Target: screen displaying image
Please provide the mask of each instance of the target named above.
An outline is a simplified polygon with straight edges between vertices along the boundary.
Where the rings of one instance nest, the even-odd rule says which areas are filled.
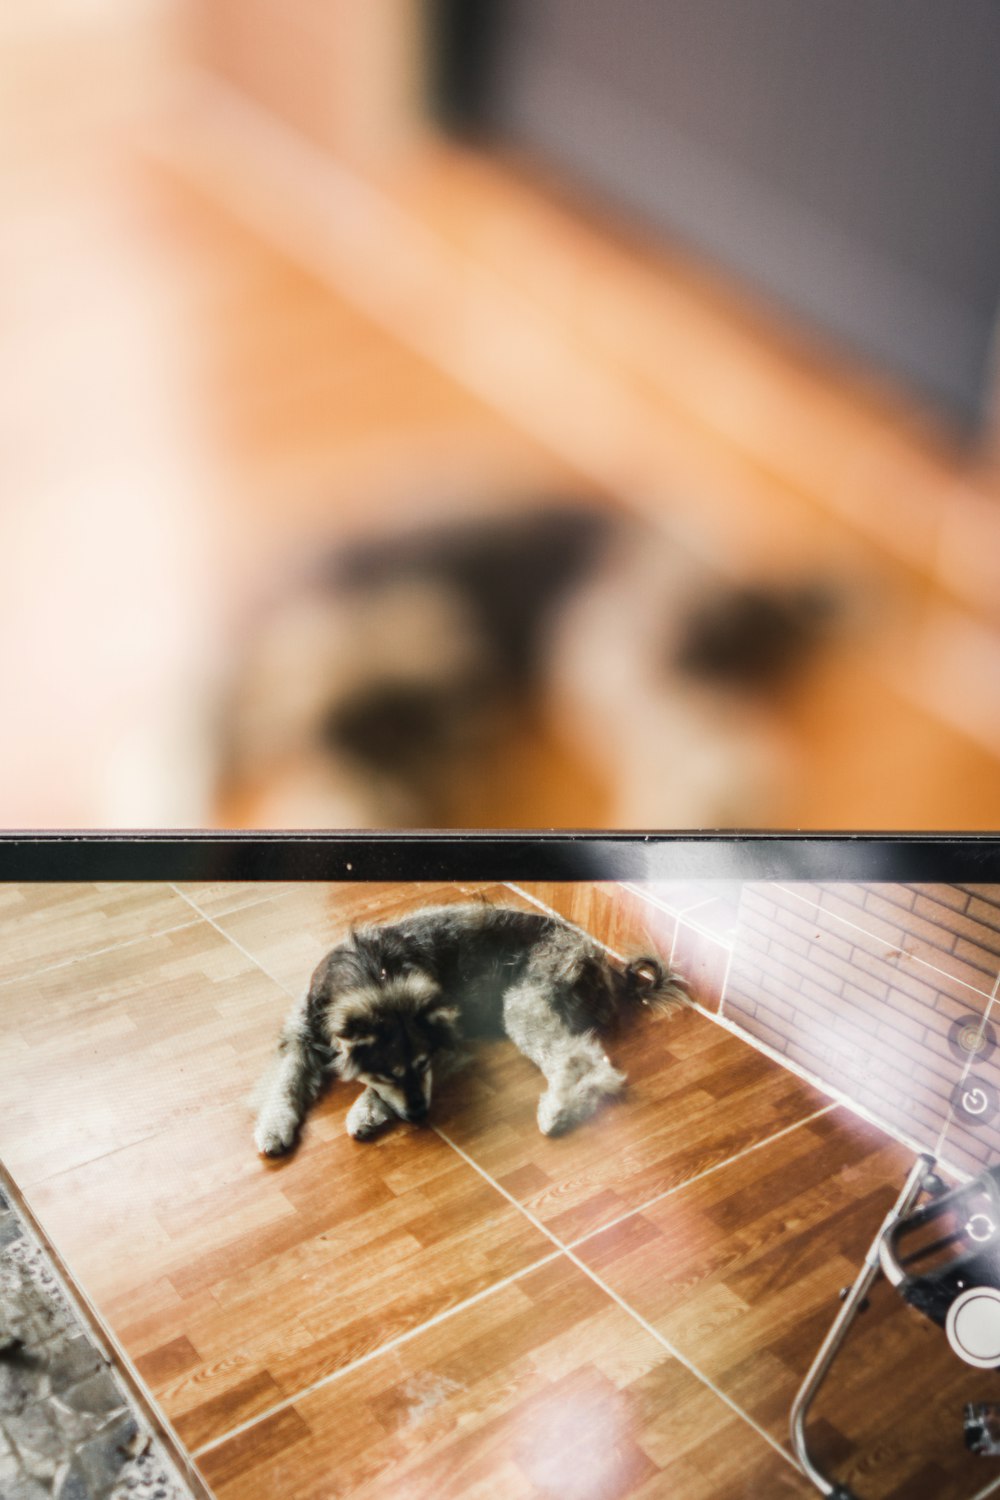
[[[6,1212],[31,1225],[158,1426],[189,1489],[228,1500],[352,1497],[803,1497],[818,1491],[795,1454],[788,1424],[796,1394],[922,1152],[921,1204],[943,1203],[941,1226],[898,1216],[900,1277],[875,1276],[804,1422],[815,1468],[857,1497],[970,1499],[1000,1487],[1000,1459],[989,1453],[991,1403],[1000,1403],[1000,1342],[990,1360],[990,1324],[958,1325],[951,1304],[1000,1275],[990,1259],[1000,1206],[988,1169],[1000,1160],[1000,884],[841,879],[11,881],[0,886],[0,1160]],[[9,1452],[39,1446],[7,1413]],[[943,1196],[972,1182],[979,1198]]]

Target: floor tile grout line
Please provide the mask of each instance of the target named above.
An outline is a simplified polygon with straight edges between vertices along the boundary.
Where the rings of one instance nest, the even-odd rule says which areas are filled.
[[[269,901],[283,901],[298,893],[293,885],[291,889],[283,890],[272,890],[265,894],[252,896],[236,905],[216,912],[214,916],[221,917],[232,916],[257,907]],[[189,897],[176,883],[171,883],[171,889],[195,907],[205,920],[210,920],[209,915],[197,902],[193,897]]]
[[[514,891],[533,904],[540,910],[561,921],[567,922],[583,934],[612,958],[623,964],[627,962],[627,956],[597,937],[581,924],[564,917],[554,909],[513,882],[505,882],[508,888]],[[673,997],[677,1004],[687,1008],[694,1009],[705,1015],[711,1014],[692,998],[686,988],[682,988],[681,993]],[[681,919],[676,917],[670,952],[667,962],[668,969],[674,974],[674,963],[677,939]],[[683,974],[680,978],[683,982]]]
[[[24,1193],[53,1184],[69,1174],[85,1170],[116,1155],[146,1144],[162,1133],[161,1129],[154,1129],[148,1134],[112,1147],[107,1150],[62,1167],[42,1177],[24,1183]]]
[[[734,1402],[724,1395],[706,1376],[595,1273],[573,1253],[574,1248],[637,1213],[699,1181],[748,1154],[765,1146],[837,1107],[837,1100],[821,1109],[710,1168],[684,1183],[677,1185],[613,1221],[566,1245],[537,1220],[441,1131],[435,1132],[470,1166],[525,1215],[556,1246],[551,1253],[518,1272],[496,1283],[382,1346],[274,1406],[264,1413],[233,1429],[228,1433],[194,1451],[191,1456],[196,1459],[278,1412],[385,1353],[389,1352],[456,1314],[471,1307],[526,1275],[564,1255],[671,1354],[784,1457],[795,1466],[785,1449],[778,1443]],[[208,923],[290,997],[292,992],[273,975],[236,939],[229,934],[190,897],[175,886],[171,886],[175,893],[191,907],[195,914],[191,921],[122,941],[35,972],[39,974],[53,972],[79,962],[197,925],[199,919]],[[999,976],[980,1023],[981,1033],[994,1003],[1000,981]],[[998,1478],[975,1496],[974,1500],[993,1494],[1000,1482]],[[261,903],[256,901],[231,909],[233,913]],[[971,1058],[966,1066],[966,1075],[973,1062]],[[520,892],[526,899],[533,900],[526,892]],[[601,944],[608,952],[615,952],[605,944]],[[34,976],[24,975],[15,978],[29,978]],[[542,902],[533,902],[545,909]],[[232,913],[218,913],[223,917]]]
[[[568,924],[584,934],[587,938],[618,962],[626,963],[626,955],[594,935],[580,923],[564,916],[539,898],[530,893],[514,882],[507,881],[507,886],[546,914]],[[673,948],[668,963],[672,965]]]
[[[580,1244],[613,1225],[607,1225],[578,1241],[566,1245],[498,1183],[438,1127],[432,1127],[439,1138],[503,1196],[556,1246],[554,1252],[523,1272],[496,1284],[464,1302],[400,1336],[348,1365],[270,1408],[265,1412],[194,1451],[192,1456],[195,1460],[260,1423],[267,1418],[303,1399],[317,1390],[384,1353],[413,1338],[459,1311],[472,1305],[538,1266],[543,1265],[563,1254],[573,1263],[628,1315],[642,1327],[669,1353],[759,1435],[797,1471],[798,1466],[788,1451],[727,1396],[691,1361],[685,1356],[598,1276],[585,1265],[574,1252],[573,1244]],[[277,978],[236,939],[229,934],[190,897],[175,886],[171,886],[177,895],[186,901],[201,918],[212,926],[288,996],[294,998],[293,992]],[[644,1204],[646,1208],[677,1191],[706,1176],[753,1150],[782,1136],[835,1108],[839,1102],[835,1097],[831,1103],[804,1120],[785,1128],[767,1140],[751,1147],[702,1174]],[[507,886],[535,906],[553,915],[560,915],[539,899],[533,896],[514,882],[506,882]],[[608,945],[588,935],[612,956],[621,959],[622,955]],[[711,1015],[695,1002],[688,1002],[695,1009],[712,1019]],[[725,1029],[733,1029],[730,1021]],[[641,1207],[630,1212],[642,1212]],[[627,1213],[622,1219],[631,1216]],[[614,1223],[623,1222],[617,1219]]]
[[[558,1248],[528,1267],[498,1282],[392,1340],[280,1402],[192,1452],[195,1460],[311,1394],[383,1354],[390,1351],[457,1313],[470,1307],[525,1275],[557,1258],[561,1252]],[[287,995],[294,1000],[296,994],[284,984],[236,939],[200,908],[195,900],[176,886],[170,887],[206,921]]]
[[[668,963],[672,966],[674,960],[679,928],[683,925],[700,936],[707,938],[725,951],[729,956],[727,964],[731,962],[733,951],[732,946],[707,927],[688,920],[687,912],[675,911],[665,906],[658,905],[658,909],[673,919],[674,926]],[[564,916],[546,903],[514,882],[509,881],[504,884],[548,915],[569,923],[585,934],[612,957],[624,963],[628,957],[598,938],[580,923]],[[626,889],[633,889],[627,883],[623,883]],[[716,898],[709,898],[709,902],[696,904],[708,904]]]
[[[687,906],[683,907],[676,903],[670,902],[667,898],[645,891],[637,881],[621,881],[622,888],[639,897],[645,903],[665,913],[678,919],[701,906],[718,899],[714,897],[703,897]]]
[[[533,1270],[563,1255],[569,1259],[629,1315],[644,1327],[668,1353],[682,1364],[784,1457],[793,1467],[797,1467],[786,1451],[720,1390],[633,1309],[576,1257],[571,1246],[567,1246],[487,1173],[438,1127],[432,1127],[440,1139],[550,1240],[555,1247],[551,1253],[523,1271],[492,1285],[474,1296],[374,1350],[271,1407],[262,1413],[193,1451],[192,1457],[196,1460],[272,1416],[383,1354],[388,1352],[506,1286]],[[784,1129],[706,1171],[644,1204],[643,1209],[719,1169],[751,1151],[780,1138],[801,1125],[836,1107],[832,1102],[808,1118]],[[202,919],[209,923],[287,994],[293,994],[232,936],[228,933],[186,893],[173,886],[176,893],[189,903]],[[543,910],[552,911],[511,881],[507,886]],[[610,946],[595,939],[608,952],[620,957]],[[593,1237],[589,1234],[576,1244]],[[602,1230],[613,1226],[604,1224]],[[630,1212],[641,1212],[640,1207]]]
[[[733,1400],[720,1389],[687,1357],[578,1257],[570,1246],[564,1244],[557,1235],[520,1203],[439,1128],[433,1127],[438,1135],[445,1141],[478,1173],[510,1202],[574,1264],[618,1306],[647,1332],[676,1360],[770,1445],[796,1472],[801,1472],[793,1456]]]
[[[194,899],[176,885],[171,883],[171,889],[191,906],[201,920],[205,921],[247,958],[258,970],[292,1000],[296,1000],[302,992],[301,988],[297,990],[292,989],[268,969],[261,960],[257,957],[219,923],[214,916],[203,910]],[[250,902],[225,912],[218,913],[218,918],[233,915],[262,904],[264,900],[284,900],[297,893],[293,889],[275,893],[271,896]]]
[[[692,915],[707,905],[713,905],[722,898],[715,896],[710,896],[695,902],[686,907],[673,906],[669,903],[646,892],[636,882],[621,882],[622,888],[638,897],[644,904],[673,918],[678,925],[683,924],[699,935],[709,938],[727,951],[732,952],[732,933],[723,935]]]
[[[796,1472],[802,1472],[796,1460],[780,1442],[773,1437],[732,1399],[725,1394],[695,1363],[682,1354],[680,1350],[651,1324],[571,1251],[566,1250],[567,1257],[586,1275],[614,1302],[660,1344],[663,1348],[756,1433]]]
[[[775,1062],[784,1069],[831,1097],[835,1105],[839,1105],[878,1129],[916,1155],[928,1150],[929,1146],[913,1140],[849,1096],[828,1083],[823,1081],[745,1030],[720,1010],[714,1012],[689,996],[684,999],[684,1004]],[[508,886],[540,909],[557,916],[554,910],[513,882],[507,882]],[[966,1180],[970,1174],[941,1157],[938,1165],[961,1180]],[[621,955],[599,940],[593,939],[612,956],[620,959]],[[676,929],[668,963],[673,966],[677,934]],[[810,905],[814,905],[790,890],[788,893]]]
[[[539,898],[530,893],[514,882],[503,882],[506,886],[546,914],[568,924],[585,935],[589,939],[610,956],[620,962],[625,962],[625,957],[622,953],[594,935],[580,923],[564,916]]]
[[[838,1108],[836,1101],[832,1101],[809,1115],[786,1126],[683,1181],[669,1188],[604,1224],[569,1242],[567,1249],[575,1249],[611,1229],[616,1227],[635,1215],[643,1213],[653,1206],[728,1167],[742,1160],[747,1156],[770,1145]]]
[[[718,1004],[716,1008],[716,1015],[721,1018],[724,1014],[724,1007],[736,952],[735,944],[729,949],[728,953],[725,971],[720,989]]]
[[[147,1134],[122,1143],[96,1155],[84,1158],[24,1184],[24,1191],[57,1183],[59,1179],[69,1174],[84,1170],[117,1155],[148,1143],[164,1133],[163,1127],[158,1127]],[[219,1099],[206,1107],[201,1118],[210,1118],[231,1107],[230,1102],[223,1099]]]
[[[833,1099],[834,1103],[846,1109],[916,1155],[930,1151],[929,1142],[920,1143],[830,1083],[821,1079],[742,1028],[728,1017],[709,1010],[696,1001],[688,1001],[691,1008],[775,1062],[784,1069]],[[968,1180],[970,1173],[944,1158],[940,1158],[937,1164],[961,1181]]]
[[[1000,1487],[1000,1477],[997,1477],[987,1483],[985,1487],[977,1491],[974,1495],[970,1497],[970,1500],[987,1500],[987,1497],[994,1495]]]
[[[837,912],[833,912],[779,882],[774,882],[777,888],[818,912],[833,917],[844,926],[880,943],[884,943],[886,947],[893,947],[874,932],[851,921]],[[931,963],[915,954],[907,953],[906,957],[912,962],[917,964],[984,999],[989,1001],[990,996],[988,992]]]
[[[196,1461],[265,1421],[379,1358],[411,1342],[421,1335],[479,1304],[527,1276],[558,1259],[564,1252],[557,1247],[528,1265],[493,1283],[459,1302],[400,1334],[290,1395],[221,1435],[191,1451],[191,1457]]]
[[[197,925],[203,914],[199,913],[188,920],[121,940],[97,949],[79,954],[42,967],[0,979],[0,989],[25,981],[41,977],[81,963],[130,947],[184,930]],[[175,894],[183,895],[170,885]]]
[[[194,900],[176,886],[171,886],[181,898],[188,902],[204,921],[214,928],[216,932],[235,948],[269,980],[277,986],[289,999],[294,1000],[298,998],[297,992],[292,990],[278,978],[236,938],[219,925],[217,921],[199,908]]]

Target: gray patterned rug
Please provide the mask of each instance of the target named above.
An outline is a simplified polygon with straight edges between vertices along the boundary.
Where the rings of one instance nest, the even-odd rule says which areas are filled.
[[[190,1494],[68,1298],[48,1256],[19,1213],[0,1190],[0,1497],[4,1500],[189,1500]]]

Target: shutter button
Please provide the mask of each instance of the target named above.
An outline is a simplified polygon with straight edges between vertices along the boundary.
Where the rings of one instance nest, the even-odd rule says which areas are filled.
[[[969,1288],[956,1298],[948,1310],[945,1327],[949,1343],[956,1354],[966,1363],[978,1368],[993,1368],[1000,1365],[1000,1291],[986,1286]]]

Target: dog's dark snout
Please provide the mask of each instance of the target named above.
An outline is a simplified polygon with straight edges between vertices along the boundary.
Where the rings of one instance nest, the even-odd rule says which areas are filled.
[[[423,1103],[410,1106],[407,1110],[405,1118],[412,1123],[423,1123],[427,1118],[429,1111],[428,1106]]]

